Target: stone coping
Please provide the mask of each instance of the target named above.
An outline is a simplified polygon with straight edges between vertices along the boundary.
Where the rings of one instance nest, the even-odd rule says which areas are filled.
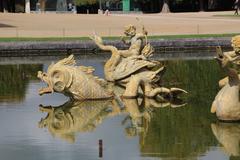
[[[7,56],[36,55],[54,55],[54,52],[58,52],[64,54],[76,53],[79,54],[85,54],[88,52],[101,52],[92,40],[76,40],[74,41],[32,41],[10,42],[0,42],[0,56]],[[215,51],[215,46],[222,46],[222,48],[226,50],[230,50],[231,46],[231,37],[227,37],[223,38],[195,38],[173,39],[150,39],[149,41],[155,49],[156,53],[161,52],[185,52],[206,51]],[[126,49],[129,47],[118,40],[105,40],[104,43],[106,44],[113,45],[120,49]]]

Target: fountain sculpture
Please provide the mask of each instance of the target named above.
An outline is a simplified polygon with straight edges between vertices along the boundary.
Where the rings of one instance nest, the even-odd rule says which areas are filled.
[[[227,73],[228,77],[225,78],[219,81],[219,86],[223,88],[218,92],[218,93],[215,98],[215,99],[212,104],[211,111],[212,113],[216,113],[217,117],[219,120],[228,121],[239,121],[240,119],[240,110],[239,91],[239,87],[240,81],[238,73],[236,69],[234,69],[232,65],[233,63],[238,64],[240,56],[239,53],[240,36],[235,36],[237,37],[233,37],[232,44],[234,51],[230,52],[226,52],[222,53],[220,48],[217,48],[218,57],[216,57],[216,58],[219,63],[221,68]]]
[[[79,66],[75,66],[75,61],[73,55],[70,55],[69,57],[59,61],[59,62],[51,64],[48,68],[47,73],[44,73],[41,71],[38,72],[38,78],[39,78],[46,83],[47,83],[48,87],[43,88],[38,91],[40,95],[48,93],[58,92],[63,94],[71,98],[72,99],[80,100],[93,99],[106,99],[111,98],[113,97],[113,93],[112,93],[105,88],[103,87],[107,84],[104,80],[97,77],[93,75],[94,70],[95,69],[91,67]]]
[[[123,39],[124,43],[131,44],[128,50],[118,50],[115,46],[104,45],[101,37],[94,35],[93,39],[97,46],[106,51],[111,51],[112,55],[110,59],[104,64],[104,70],[106,81],[93,75],[94,67],[76,66],[74,56],[70,56],[50,65],[46,73],[39,71],[38,78],[45,82],[48,86],[39,90],[40,95],[48,93],[58,92],[70,97],[69,101],[62,105],[57,107],[47,106],[40,106],[40,110],[49,114],[39,122],[39,127],[46,128],[54,135],[71,142],[75,142],[75,132],[93,131],[105,118],[121,114],[129,114],[122,122],[124,126],[126,121],[130,120],[130,126],[127,126],[125,131],[128,136],[134,136],[140,133],[146,133],[148,128],[146,123],[150,123],[152,108],[156,108],[169,106],[174,107],[180,107],[186,104],[176,97],[181,93],[187,93],[183,90],[178,88],[166,88],[161,86],[160,80],[166,68],[159,62],[148,59],[154,51],[153,47],[147,42],[147,32],[143,26],[142,33],[136,33],[136,26],[129,25],[126,29],[125,34],[130,37],[130,41]]]
[[[131,44],[128,50],[118,50],[116,47],[108,45],[104,45],[102,38],[96,35],[92,38],[98,47],[106,51],[111,51],[112,55],[110,59],[105,63],[104,68],[105,77],[108,82],[114,82],[114,84],[122,85],[126,88],[123,94],[123,97],[132,98],[136,98],[140,94],[150,98],[154,98],[158,96],[163,97],[175,97],[179,94],[187,92],[179,88],[171,88],[169,89],[161,86],[160,80],[164,72],[165,68],[159,61],[148,60],[154,51],[153,47],[147,41],[147,32],[143,26],[142,33],[136,33],[136,26],[129,25],[125,30],[125,34],[130,37],[130,41],[122,40],[126,43]],[[91,67],[79,66],[75,66],[75,61],[73,55],[70,55],[69,57],[49,66],[47,73],[43,73],[39,70],[38,77],[49,85],[47,87],[39,90],[39,94],[51,93],[55,91],[63,94],[75,100],[98,99],[102,99],[111,98],[115,95],[114,90],[108,90],[106,86],[110,83],[93,75],[94,69]]]
[[[110,45],[104,45],[102,38],[96,35],[91,38],[99,48],[105,51],[110,51],[112,54],[110,59],[105,63],[104,68],[105,77],[107,81],[113,82],[122,85],[127,86],[123,96],[128,98],[137,97],[139,93],[139,89],[142,89],[145,96],[153,98],[160,94],[167,94],[171,96],[175,96],[181,93],[188,93],[181,89],[177,88],[173,88],[169,89],[164,87],[159,87],[161,78],[166,68],[161,63],[157,61],[149,60],[149,57],[153,54],[154,50],[152,46],[147,41],[147,32],[143,26],[142,33],[136,33],[136,26],[128,25],[125,30],[125,34],[130,37],[129,41],[124,40],[125,43],[130,44],[129,49],[125,50],[119,50],[115,47]],[[145,38],[145,44],[143,43]]]

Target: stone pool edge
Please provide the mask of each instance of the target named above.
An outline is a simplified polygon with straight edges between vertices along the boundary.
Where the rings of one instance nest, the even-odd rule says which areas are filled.
[[[76,40],[74,41],[32,41],[10,42],[0,42],[0,57],[8,57],[31,56],[47,56],[64,55],[68,55],[72,53],[80,55],[85,55],[89,53],[95,53],[101,52],[92,40]],[[155,49],[156,53],[164,53],[168,54],[183,53],[189,53],[194,54],[194,53],[198,54],[203,52],[205,53],[209,53],[209,55],[214,54],[216,46],[220,46],[225,50],[231,50],[231,37],[226,37],[222,38],[193,38],[171,39],[150,39],[149,41]],[[123,44],[120,40],[105,40],[104,43],[106,44],[113,45],[120,49],[125,49],[129,46]]]

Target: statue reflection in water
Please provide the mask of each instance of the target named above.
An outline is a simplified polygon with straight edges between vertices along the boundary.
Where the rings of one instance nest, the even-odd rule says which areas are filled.
[[[211,125],[212,131],[216,138],[222,145],[225,152],[230,156],[239,157],[240,155],[240,134],[240,124],[236,123],[227,123],[220,122],[216,123],[212,123]]]
[[[128,115],[122,120],[122,125],[126,126],[125,130],[128,137],[136,136],[140,134],[142,135],[146,135],[148,129],[148,125],[150,122],[153,115],[152,112],[157,107],[168,107],[166,106],[177,107],[184,106],[186,103],[176,98],[169,100],[155,100],[146,98],[130,99],[125,99],[117,98],[112,100],[82,101],[69,101],[62,105],[56,107],[50,106],[39,106],[40,111],[48,113],[46,117],[41,119],[39,123],[39,128],[47,128],[50,133],[55,137],[58,137],[67,141],[71,143],[75,143],[75,134],[79,132],[93,132],[96,128],[99,125],[107,118],[120,115]]]

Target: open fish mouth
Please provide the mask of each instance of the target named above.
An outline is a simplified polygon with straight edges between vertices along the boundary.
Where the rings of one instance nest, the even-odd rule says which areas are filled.
[[[48,94],[53,92],[52,86],[51,88],[48,82],[48,79],[47,74],[40,71],[38,71],[38,73],[37,77],[43,81],[43,82],[47,83],[47,87],[40,88],[39,91],[39,95]]]

